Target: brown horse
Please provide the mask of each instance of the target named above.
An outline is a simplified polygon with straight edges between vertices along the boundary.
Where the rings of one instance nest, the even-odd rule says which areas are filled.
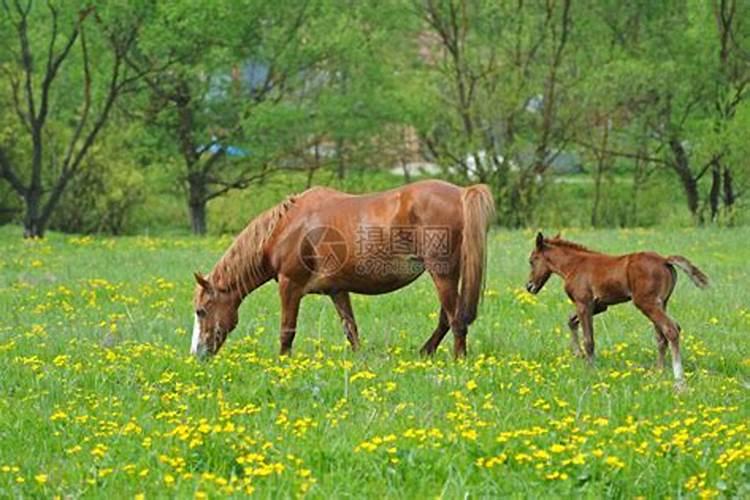
[[[632,300],[635,305],[654,325],[658,349],[658,366],[663,367],[667,343],[671,348],[674,376],[679,386],[685,383],[679,344],[680,326],[666,314],[668,302],[676,283],[676,266],[686,273],[697,287],[704,288],[709,284],[707,276],[683,256],[664,257],[652,252],[641,252],[618,256],[611,256],[593,251],[581,245],[556,237],[548,240],[538,232],[535,247],[530,256],[531,273],[526,287],[529,292],[536,294],[542,289],[552,273],[561,276],[565,282],[565,291],[576,307],[576,312],[570,316],[568,324],[571,332],[571,347],[575,355],[582,356],[577,333],[579,324],[583,327],[585,355],[589,361],[593,362],[594,350],[593,327],[593,316],[607,310],[608,306]]]
[[[196,273],[197,286],[194,299],[195,317],[191,352],[200,355],[216,354],[238,322],[238,306],[248,294],[271,279],[278,281],[281,306],[280,354],[290,353],[295,334],[299,307],[303,295],[314,293],[330,296],[339,315],[349,342],[355,351],[359,346],[359,336],[348,293],[383,294],[409,285],[427,269],[435,285],[441,307],[438,326],[420,352],[432,355],[450,328],[454,333],[454,353],[456,357],[465,356],[467,328],[475,318],[485,275],[487,230],[494,213],[493,197],[487,186],[479,185],[463,188],[445,182],[432,180],[419,182],[381,193],[352,195],[325,188],[314,188],[289,198],[257,217],[245,228],[207,276]]]

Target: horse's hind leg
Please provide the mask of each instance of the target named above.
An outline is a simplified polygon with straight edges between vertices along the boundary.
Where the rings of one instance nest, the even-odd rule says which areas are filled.
[[[666,352],[669,342],[666,336],[664,335],[659,327],[655,325],[654,328],[658,351],[657,365],[657,369],[661,370],[664,369]],[[669,270],[671,275],[671,282],[667,290],[664,298],[662,307],[665,314],[667,310],[669,300],[676,284],[677,275],[674,267],[669,266]],[[678,331],[680,331],[679,324],[675,323]]]
[[[442,308],[446,314],[448,322],[454,334],[454,355],[457,359],[466,356],[466,337],[468,330],[466,322],[460,318],[458,288],[458,277],[439,275],[432,272],[432,277],[436,287]]]
[[[360,345],[357,325],[354,316],[351,304],[350,297],[348,292],[339,292],[331,296],[342,323],[348,340],[353,351],[358,350]]]
[[[279,277],[279,291],[282,309],[281,314],[280,343],[280,355],[282,356],[290,354],[292,345],[296,332],[296,326],[298,313],[301,300],[303,294],[300,288],[283,275]]]
[[[445,309],[441,306],[438,324],[433,333],[420,350],[420,354],[430,356],[434,354],[445,336],[450,329],[450,324]]]
[[[668,344],[668,340],[661,332],[660,328],[656,326],[654,328],[654,332],[657,343],[658,351],[657,365],[657,369],[662,370],[665,365],[665,357],[666,351]]]
[[[674,375],[678,388],[684,384],[684,372],[681,361],[681,354],[679,342],[680,326],[667,315],[662,304],[658,299],[646,301],[642,300],[634,301],[636,305],[651,321],[668,342],[671,349],[673,370]]]

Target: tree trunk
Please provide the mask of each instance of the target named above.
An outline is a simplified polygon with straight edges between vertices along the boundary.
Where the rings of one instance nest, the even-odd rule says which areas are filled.
[[[711,167],[712,177],[712,181],[709,196],[710,216],[712,222],[715,222],[718,216],[720,199],[721,181],[721,175],[720,166],[718,160],[714,160]]]
[[[206,186],[203,180],[196,175],[188,179],[189,184],[188,205],[192,232],[196,235],[205,235],[207,230],[207,199]]]
[[[690,169],[687,154],[679,140],[673,138],[668,142],[674,156],[674,161],[671,162],[671,166],[678,176],[680,180],[687,199],[688,208],[695,221],[702,224],[702,218],[699,212],[699,196],[697,182]]]
[[[196,235],[205,235],[207,230],[206,209],[206,201],[201,202],[191,202],[189,208],[192,232]]]
[[[736,200],[736,194],[734,190],[734,185],[730,167],[725,166],[723,173],[723,200],[726,211],[728,224],[732,224],[734,221],[734,204]]]
[[[401,165],[404,177],[405,184],[407,184],[411,182],[411,174],[406,161],[402,156],[399,160]]]
[[[608,117],[606,117],[603,130],[601,148],[599,152],[595,152],[597,162],[594,183],[594,197],[591,215],[591,223],[592,227],[597,227],[599,224],[599,210],[601,201],[602,189],[602,182],[605,168],[608,160],[606,150],[607,152],[610,122]]]
[[[346,161],[344,149],[344,141],[340,139],[336,141],[336,153],[338,165],[337,171],[338,179],[343,180],[346,176]]]
[[[40,238],[44,236],[45,224],[40,215],[41,207],[41,193],[37,190],[30,190],[24,197],[25,208],[24,223],[24,238]]]
[[[642,144],[639,149],[639,156],[635,158],[634,163],[633,180],[631,188],[630,213],[629,225],[634,226],[638,225],[639,211],[639,194],[641,191],[645,180],[646,174],[647,161],[641,158],[647,155],[646,149]]]
[[[604,169],[603,162],[603,158],[600,157],[597,162],[594,183],[594,197],[592,207],[590,223],[592,227],[597,227],[599,224],[599,217],[598,217],[601,198],[603,170]]]

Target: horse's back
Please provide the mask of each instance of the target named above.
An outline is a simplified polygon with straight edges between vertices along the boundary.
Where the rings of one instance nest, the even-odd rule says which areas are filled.
[[[314,187],[295,196],[295,203],[299,209],[297,215],[318,224],[326,224],[343,219],[356,220],[360,223],[373,222],[383,224],[446,224],[446,220],[460,218],[460,201],[463,188],[441,180],[423,180],[385,191],[361,194],[352,194],[325,187]]]

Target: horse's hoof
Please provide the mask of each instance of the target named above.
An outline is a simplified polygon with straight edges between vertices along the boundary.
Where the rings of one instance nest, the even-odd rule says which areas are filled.
[[[674,388],[675,392],[679,394],[683,394],[687,392],[688,391],[688,387],[685,381],[683,380],[676,380],[674,384]]]
[[[434,349],[429,348],[425,346],[420,349],[419,354],[423,357],[431,357],[434,355],[435,351]]]

